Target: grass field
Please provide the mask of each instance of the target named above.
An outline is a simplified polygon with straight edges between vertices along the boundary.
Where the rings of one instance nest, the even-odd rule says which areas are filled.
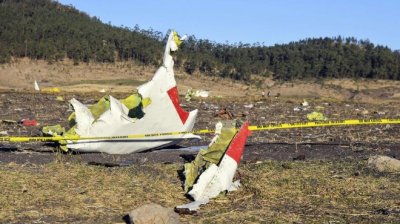
[[[400,219],[400,175],[396,174],[378,175],[367,169],[365,161],[308,161],[288,162],[266,161],[264,162],[241,164],[237,177],[242,181],[242,187],[236,192],[232,192],[213,200],[202,208],[196,216],[182,215],[180,221],[198,223],[257,223],[261,222],[274,223],[397,223]],[[180,164],[159,164],[112,168],[87,165],[81,162],[71,163],[57,161],[46,165],[20,165],[13,163],[0,165],[0,188],[2,192],[0,196],[0,223],[46,223],[67,222],[90,223],[121,223],[123,215],[138,206],[152,202],[168,207],[172,207],[189,202],[184,196],[177,170],[182,169]]]

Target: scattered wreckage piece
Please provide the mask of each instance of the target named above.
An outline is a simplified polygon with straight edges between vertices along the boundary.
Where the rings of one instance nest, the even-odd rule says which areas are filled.
[[[40,91],[40,88],[36,80],[34,82],[34,90],[36,91]]]
[[[188,192],[193,186],[199,175],[212,164],[218,164],[232,140],[237,133],[236,122],[231,120],[226,120],[228,121],[218,122],[216,125],[214,138],[211,141],[207,148],[201,149],[194,160],[190,163],[185,163],[184,168],[185,179],[184,186],[185,192]]]
[[[194,94],[195,97],[201,97],[205,98],[209,97],[210,92],[205,90],[196,90]]]
[[[174,211],[185,213],[189,213],[198,210],[201,205],[208,203],[210,199],[217,197],[222,192],[236,190],[240,185],[239,181],[232,182],[237,168],[241,160],[247,138],[252,133],[249,130],[249,122],[245,122],[237,133],[230,139],[229,139],[227,148],[223,148],[224,144],[228,140],[222,136],[222,133],[230,132],[230,129],[225,129],[220,133],[216,132],[216,138],[209,147],[212,151],[203,150],[199,152],[198,157],[189,165],[185,164],[185,175],[191,179],[185,182],[185,189],[190,189],[188,194],[194,201],[190,203],[176,207]],[[196,176],[197,182],[191,186],[191,182],[193,182],[193,171],[196,167],[197,172],[204,170],[199,176]],[[223,152],[219,160],[210,162],[209,157],[206,153],[211,153],[211,159],[214,160],[219,157],[214,154],[221,155],[221,148]],[[212,145],[220,143],[221,147],[212,149]],[[202,159],[204,160],[208,159],[208,161],[202,163]],[[206,154],[206,158],[202,156]],[[229,136],[231,132],[226,135]]]
[[[62,91],[57,87],[50,87],[40,88],[38,83],[36,79],[34,82],[34,89],[36,92],[49,93],[47,94],[55,93],[59,93]]]
[[[324,121],[328,119],[324,116],[324,114],[320,112],[315,111],[313,112],[312,112],[306,115],[308,120],[311,121]]]
[[[209,97],[210,93],[210,91],[202,90],[197,90],[195,91],[191,88],[189,88],[186,93],[185,95],[185,99],[186,101],[190,101],[192,98],[193,97],[200,97],[205,98]]]
[[[219,111],[215,114],[214,113],[214,117],[217,117],[225,119],[234,119],[234,115],[224,107],[225,108],[221,108],[223,109]]]
[[[152,80],[138,87],[138,94],[133,94],[122,100],[118,100],[111,96],[106,96],[99,100],[97,104],[88,107],[75,99],[70,100],[75,112],[71,114],[69,118],[71,129],[65,132],[57,126],[56,128],[50,127],[45,127],[42,132],[55,136],[79,136],[83,137],[88,136],[94,137],[99,136],[125,136],[137,134],[145,134],[175,132],[188,132],[192,131],[198,111],[196,110],[188,112],[181,108],[179,101],[179,97],[173,70],[174,62],[171,53],[177,50],[179,46],[182,42],[176,32],[172,31],[169,36],[166,46],[163,60],[163,64],[156,72]],[[179,135],[166,135],[132,139],[127,138],[100,140],[65,140],[59,141],[61,148],[65,150],[70,149],[77,151],[88,152],[103,152],[111,154],[124,154],[143,151],[168,146],[184,139],[199,139],[199,136],[191,134],[181,134]]]
[[[17,122],[20,124],[24,126],[37,126],[41,124],[36,120],[34,119],[24,119],[26,118],[22,119],[19,121]]]

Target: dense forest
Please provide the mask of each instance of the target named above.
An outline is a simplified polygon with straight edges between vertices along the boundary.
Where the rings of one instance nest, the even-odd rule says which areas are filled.
[[[250,75],[271,76],[279,80],[288,80],[312,78],[349,78],[400,79],[400,53],[383,46],[375,45],[367,40],[358,40],[352,37],[314,38],[273,46],[264,46],[260,44],[222,44],[190,36],[179,52],[175,65],[189,74],[197,72],[212,76],[229,77],[238,80],[249,81]],[[160,65],[166,34],[152,30],[143,30],[137,26],[133,28],[112,26],[111,24],[105,24],[98,19],[78,10],[71,6],[66,6],[52,0],[0,0],[0,63],[8,63],[12,58],[27,57],[34,59],[44,59],[50,63],[67,58],[72,59],[75,64],[90,62],[112,63],[116,61],[136,61],[145,65]]]

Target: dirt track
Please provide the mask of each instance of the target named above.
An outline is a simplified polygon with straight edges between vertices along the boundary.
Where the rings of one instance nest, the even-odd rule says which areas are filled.
[[[316,128],[293,129],[274,131],[254,132],[252,136],[248,141],[244,158],[244,162],[252,162],[271,159],[276,160],[326,160],[349,159],[365,159],[374,154],[383,154],[397,158],[400,158],[399,142],[397,137],[400,129],[400,125],[367,125],[363,126]],[[399,106],[395,104],[362,104],[352,101],[344,102],[316,99],[308,99],[309,107],[300,107],[301,101],[285,98],[269,97],[252,101],[245,101],[235,102],[231,99],[195,99],[189,102],[181,102],[186,110],[199,109],[199,115],[195,129],[213,128],[216,121],[227,118],[215,115],[225,108],[233,114],[234,118],[240,121],[249,120],[252,125],[307,121],[306,114],[316,110],[322,111],[329,120],[384,118],[399,118]],[[211,136],[207,135],[201,141],[183,142],[172,148],[128,155],[111,155],[96,153],[57,153],[57,148],[53,144],[39,143],[0,143],[0,161],[6,163],[12,162],[21,163],[47,163],[57,160],[88,162],[92,164],[104,164],[108,166],[155,162],[166,163],[183,162],[192,158],[198,151],[191,149],[181,149],[186,147],[207,145]],[[57,101],[55,95],[11,92],[0,93],[0,119],[17,121],[23,118],[37,119],[40,123],[38,127],[26,127],[16,123],[1,123],[0,131],[6,131],[10,135],[21,135],[36,136],[41,135],[39,126],[58,124],[67,126],[67,119],[69,112],[68,100],[75,97],[87,104],[95,103],[102,95],[96,94],[75,95],[71,94],[60,94],[66,101]],[[123,94],[112,94],[118,97],[123,97]],[[294,111],[295,107],[299,107],[301,111]]]

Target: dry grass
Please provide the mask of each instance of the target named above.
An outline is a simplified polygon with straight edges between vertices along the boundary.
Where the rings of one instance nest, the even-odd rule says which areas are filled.
[[[157,68],[149,66],[144,66],[131,62],[117,62],[113,64],[90,63],[90,64],[81,63],[78,65],[73,65],[72,61],[66,60],[50,64],[45,61],[39,60],[35,61],[27,59],[17,59],[9,64],[0,65],[0,89],[33,90],[34,79],[38,81],[40,86],[44,87],[48,86],[61,88],[62,91],[77,92],[97,92],[102,89],[112,92],[130,92],[139,85],[151,79]],[[177,69],[175,73],[180,92],[184,94],[188,88],[211,90],[214,96],[218,95],[227,96],[234,96],[243,95],[243,91],[237,91],[249,88],[242,83],[236,82],[229,79],[225,79],[200,75],[188,75]]]
[[[97,92],[102,89],[112,92],[132,92],[138,85],[151,79],[157,68],[144,66],[130,62],[117,62],[113,64],[106,64],[94,63],[73,65],[72,61],[66,60],[50,64],[44,61],[34,61],[27,59],[16,59],[12,63],[0,65],[0,89],[22,89],[33,90],[33,80],[38,80],[41,86],[60,87],[63,91],[78,92]],[[354,80],[344,79],[301,81],[280,83],[271,79],[253,75],[250,85],[228,79],[197,74],[189,75],[176,68],[175,74],[179,90],[183,95],[189,87],[196,90],[202,89],[211,91],[211,96],[227,96],[238,97],[261,96],[261,92],[269,93],[273,96],[278,95],[288,97],[333,98],[339,100],[357,100],[358,102],[379,103],[383,101],[396,101],[400,98],[399,89],[400,81],[376,80]]]
[[[1,184],[2,194],[0,198],[0,204],[2,208],[0,214],[0,222],[12,222],[17,221],[54,223],[55,221],[66,222],[73,222],[77,221],[95,223],[93,222],[109,223],[115,221],[122,221],[122,215],[136,206],[154,201],[163,205],[172,207],[174,202],[185,200],[179,188],[179,182],[172,166],[136,167],[114,169],[76,164],[53,163],[48,165],[42,166],[29,165],[23,166],[12,164],[1,166]]]
[[[202,223],[257,223],[261,222],[296,223],[337,223],[360,222],[369,223],[398,222],[400,218],[400,178],[399,174],[385,175],[377,175],[365,169],[365,162],[347,161],[325,162],[283,162],[267,161],[262,163],[241,165],[239,172],[243,186],[236,192],[217,198],[202,208],[197,216],[182,216],[180,221]],[[122,222],[122,216],[137,206],[152,202],[171,207],[188,202],[185,197],[177,174],[180,164],[161,164],[120,168],[109,168],[85,165],[78,162],[70,164],[62,162],[55,162],[47,165],[18,165],[13,163],[0,165],[0,188],[3,192],[0,196],[0,222],[53,223],[57,222],[110,223]]]

